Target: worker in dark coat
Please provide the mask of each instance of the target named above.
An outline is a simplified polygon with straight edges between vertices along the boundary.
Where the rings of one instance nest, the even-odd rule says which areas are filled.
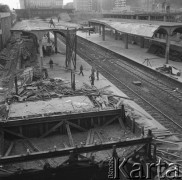
[[[54,29],[55,27],[55,25],[53,19],[51,18],[49,22],[50,24],[50,28],[53,24]]]
[[[90,78],[91,84],[91,86],[94,86],[95,77],[93,73],[92,73],[89,78]]]
[[[83,71],[83,66],[81,64],[80,69],[80,71],[79,76],[81,73],[83,77],[84,76]]]
[[[91,73],[92,74],[94,75],[95,71],[95,70],[92,66]]]
[[[51,58],[49,62],[50,68],[51,69],[53,69],[53,60]]]
[[[58,16],[58,23],[60,20],[60,16]]]
[[[99,80],[99,71],[97,70],[96,72],[97,80]]]

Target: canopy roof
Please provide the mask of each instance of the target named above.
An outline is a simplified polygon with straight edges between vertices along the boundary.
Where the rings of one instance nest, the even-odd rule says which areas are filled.
[[[161,28],[170,28],[174,27],[179,28],[177,27],[182,27],[182,24],[180,23],[167,22],[159,21],[153,21],[135,20],[117,19],[113,19],[93,19],[88,22],[95,23],[104,25],[107,27],[117,30],[118,32],[131,34],[145,37],[149,37],[149,38],[153,37],[153,36],[155,32],[156,31]]]
[[[52,25],[50,28],[49,20],[46,20],[44,21],[40,19],[32,19],[28,20],[23,20],[19,22],[16,23],[11,29],[11,31],[51,31],[62,30],[66,30],[67,28],[71,28],[75,29],[76,27],[76,29],[80,28],[80,25],[76,24],[63,21],[56,22],[58,21],[56,20],[54,20],[55,24],[55,29]]]

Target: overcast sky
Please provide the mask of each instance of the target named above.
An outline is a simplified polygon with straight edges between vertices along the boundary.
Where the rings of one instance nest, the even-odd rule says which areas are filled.
[[[11,9],[15,8],[19,8],[19,0],[0,0],[0,3],[4,4],[8,4]],[[63,0],[63,4],[65,4],[69,2],[73,2],[73,0]],[[43,1],[44,1],[45,0],[43,0]]]

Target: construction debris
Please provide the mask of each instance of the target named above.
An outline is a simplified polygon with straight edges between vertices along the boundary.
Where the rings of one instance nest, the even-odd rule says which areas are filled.
[[[173,66],[168,64],[166,64],[161,67],[156,68],[156,70],[157,70],[163,73],[177,76],[181,76],[181,74],[180,70]]]
[[[138,86],[141,86],[141,82],[139,81],[133,81],[133,85],[134,84]]]
[[[123,103],[123,99],[129,99],[129,98],[116,95],[112,94],[114,92],[107,90],[110,87],[108,86],[98,89],[89,85],[85,83],[83,85],[80,89],[73,90],[71,87],[71,83],[70,82],[60,78],[48,79],[40,79],[41,78],[41,74],[36,73],[39,72],[35,67],[35,69],[31,68],[27,68],[23,72],[22,71],[18,77],[18,90],[14,89],[13,90],[6,98],[6,102],[8,102],[8,103],[7,107],[16,102],[35,101],[44,101],[53,99],[60,98],[81,96],[85,96],[89,98],[92,103],[94,107],[94,108],[102,110],[102,109],[106,110],[107,109],[116,109],[121,108],[121,107]],[[5,119],[8,118],[8,108],[3,108],[3,106],[0,110],[1,118]],[[86,111],[84,109],[84,103],[78,102],[75,101],[73,105],[77,107],[82,107],[82,111]],[[34,81],[34,79],[39,79],[39,80]]]

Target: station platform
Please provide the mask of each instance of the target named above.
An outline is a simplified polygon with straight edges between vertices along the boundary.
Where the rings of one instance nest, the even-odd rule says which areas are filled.
[[[160,132],[165,134],[166,133],[170,133],[167,129],[158,122],[149,114],[137,104],[133,101],[131,100],[123,99],[122,103],[124,104],[126,109],[128,111],[126,115],[128,115],[131,117],[135,118],[135,122],[137,123],[139,127],[144,127],[145,133],[149,129],[153,130],[154,134]],[[44,67],[48,69],[48,73],[50,78],[60,78],[67,81],[71,81],[71,72],[65,69],[65,55],[61,54],[55,54],[50,57],[44,57]],[[76,88],[79,88],[85,83],[90,85],[90,82],[89,77],[91,73],[91,66],[81,58],[77,55],[77,66],[75,80],[76,78]],[[94,86],[99,89],[100,88],[102,88],[106,86],[111,86],[107,89],[113,92],[113,94],[119,95],[120,96],[127,97],[124,93],[115,86],[103,76],[99,73],[99,80],[95,80],[95,82]],[[65,45],[59,40],[58,39],[59,49],[60,53],[65,51]],[[49,63],[48,65],[50,58],[54,61],[54,68],[50,70]],[[168,144],[168,147],[172,148],[177,149],[182,147],[179,142],[179,146],[174,146],[174,144]],[[80,75],[79,74],[79,68],[81,64],[83,66],[83,70],[84,76]],[[172,139],[179,141],[180,140],[176,137],[174,138],[172,134],[171,136],[167,137],[167,140],[173,137]]]
[[[125,49],[125,43],[121,40],[115,40],[115,39],[114,35],[108,35],[108,33],[105,37],[105,41],[102,40],[102,35],[99,35],[99,33],[94,33],[89,36],[87,32],[78,32],[77,35],[88,40],[97,44],[104,47],[105,48],[117,53],[143,65],[155,70],[157,68],[162,67],[165,63],[166,62],[165,58],[162,58],[157,56],[153,54],[148,53],[146,48],[140,48],[140,46],[131,44],[128,45],[128,49]],[[169,59],[169,64],[176,68],[182,72],[182,62],[177,62],[170,60]],[[165,75],[180,82],[182,82],[182,75],[180,76],[178,76],[166,74]],[[149,61],[145,60],[148,59],[149,59]]]

